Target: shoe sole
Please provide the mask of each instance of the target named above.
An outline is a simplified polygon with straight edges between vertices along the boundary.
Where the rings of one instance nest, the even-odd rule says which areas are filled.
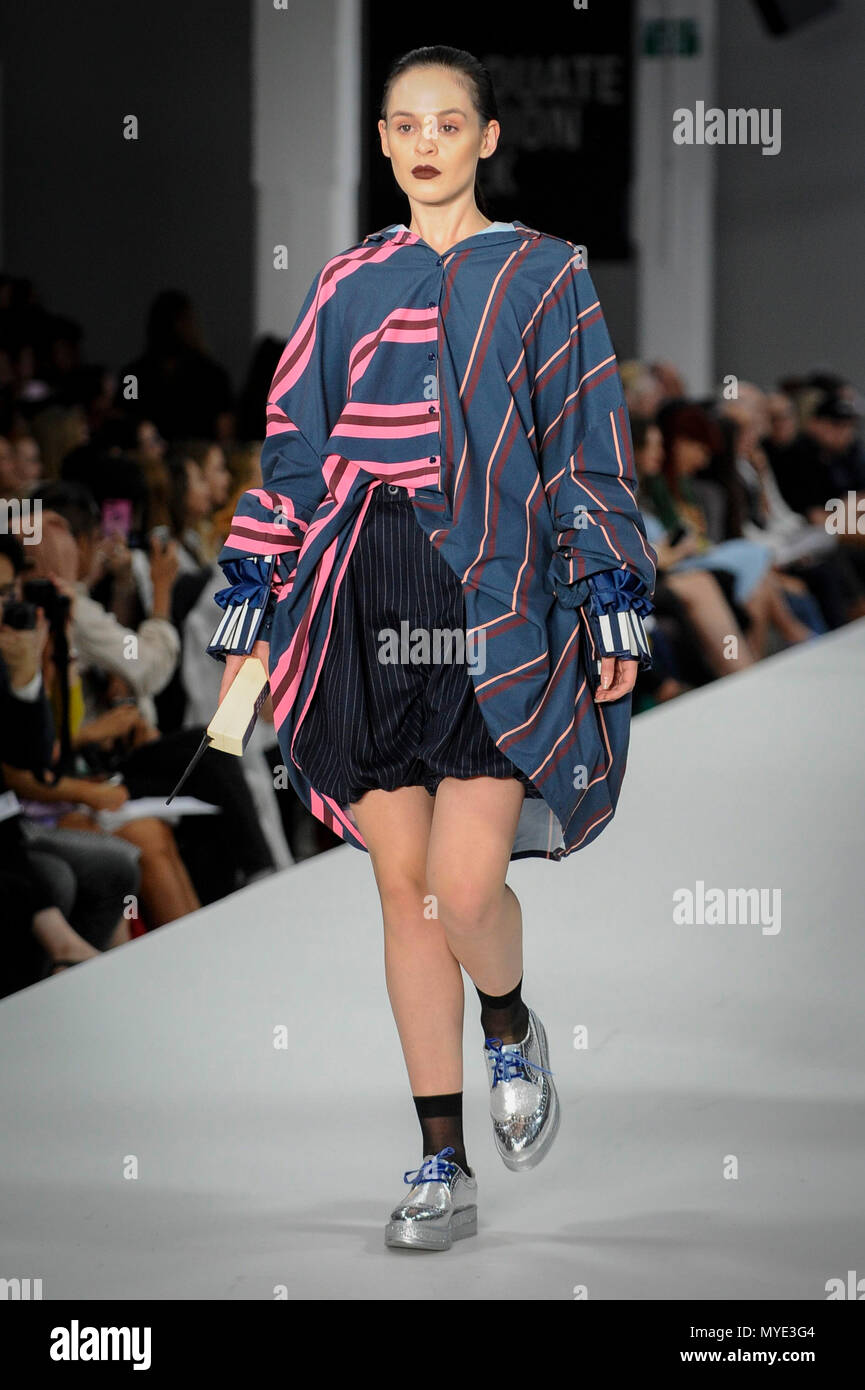
[[[436,1250],[445,1250],[450,1248],[454,1240],[477,1234],[477,1205],[471,1205],[453,1213],[449,1226],[431,1227],[429,1220],[415,1221],[407,1219],[388,1222],[385,1231],[385,1246],[393,1248]]]
[[[550,1115],[545,1129],[536,1143],[520,1157],[502,1151],[496,1140],[496,1148],[505,1166],[511,1171],[515,1172],[532,1170],[546,1157],[558,1131],[560,1119],[560,1108],[556,1087],[550,1078]],[[541,1020],[535,1015],[543,1064],[549,1065],[549,1052],[546,1033]]]

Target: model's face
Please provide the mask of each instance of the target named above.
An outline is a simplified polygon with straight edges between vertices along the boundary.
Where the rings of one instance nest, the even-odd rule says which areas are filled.
[[[390,158],[397,183],[412,201],[425,206],[441,206],[473,190],[478,159],[488,157],[495,149],[500,128],[494,120],[483,130],[467,89],[447,69],[419,67],[407,71],[393,84],[388,102],[387,120],[378,123],[384,154]],[[422,178],[411,172],[423,164],[439,171],[436,177]]]

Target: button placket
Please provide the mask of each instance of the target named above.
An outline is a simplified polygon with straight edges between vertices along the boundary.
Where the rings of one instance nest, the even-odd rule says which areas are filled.
[[[436,377],[439,427],[439,456],[430,456],[430,463],[438,463],[438,470],[437,489],[439,493],[443,492],[442,479],[442,449],[441,426],[442,415],[441,408],[441,391],[439,370],[440,354],[439,349],[440,315],[435,301],[429,301],[427,307],[437,309],[436,317],[437,335],[436,352],[428,352],[428,360],[434,360],[436,365]],[[436,414],[436,407],[429,406],[429,414]],[[442,258],[438,258],[436,264],[442,265]]]

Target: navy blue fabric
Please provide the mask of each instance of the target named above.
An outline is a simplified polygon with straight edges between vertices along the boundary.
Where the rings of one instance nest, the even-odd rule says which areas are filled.
[[[422,785],[433,795],[442,777],[518,777],[529,796],[543,798],[529,778],[495,747],[479,708],[468,669],[455,650],[453,661],[379,662],[381,629],[417,629],[466,630],[466,617],[461,583],[418,524],[408,490],[387,484],[376,489],[337,599],[335,619],[314,698],[301,724],[294,746],[295,761],[316,788],[343,804],[357,801],[366,789]]]

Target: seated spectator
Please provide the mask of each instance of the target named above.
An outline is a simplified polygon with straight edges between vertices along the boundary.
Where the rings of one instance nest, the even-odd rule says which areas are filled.
[[[52,481],[60,478],[62,462],[68,453],[89,442],[89,434],[85,412],[80,406],[51,405],[34,413],[31,426],[33,434],[38,443],[43,466],[43,477]]]
[[[180,635],[168,616],[178,564],[173,540],[163,554],[155,538],[151,554],[155,613],[134,632],[125,628],[86,592],[98,568],[99,547],[98,514],[93,497],[69,492],[75,485],[63,483],[44,495],[42,544],[32,548],[37,568],[70,598],[73,641],[84,679],[85,717],[88,721],[110,712],[116,722],[122,715],[97,703],[101,688],[94,675],[115,677],[109,698],[116,698],[119,681],[145,721],[138,740],[131,748],[124,737],[113,751],[111,764],[102,763],[102,770],[120,774],[131,798],[170,795],[207,731],[201,724],[163,733],[154,717],[153,696],[170,678],[179,655]],[[193,769],[184,785],[184,793],[219,807],[222,815],[182,815],[173,833],[200,903],[209,903],[275,869],[273,858],[258,820],[239,759],[211,748]]]
[[[127,907],[139,891],[138,853],[133,845],[95,837],[78,830],[60,831],[27,826],[19,799],[9,783],[21,770],[40,780],[53,757],[54,727],[40,667],[49,639],[49,622],[39,609],[32,627],[18,625],[30,619],[20,600],[19,577],[23,568],[23,548],[16,536],[0,535],[0,812],[0,890],[4,895],[4,947],[0,969],[0,994],[5,995],[36,981],[40,977],[90,958],[129,938]]]
[[[790,609],[781,584],[771,570],[772,560],[769,546],[739,537],[714,544],[709,533],[704,507],[690,479],[708,465],[713,453],[721,448],[722,435],[717,423],[699,406],[686,402],[671,402],[661,408],[658,421],[664,442],[663,472],[646,480],[646,493],[658,517],[668,531],[690,535],[694,541],[693,553],[676,561],[673,573],[689,568],[716,570],[732,575],[732,603],[747,619],[749,646],[755,658],[765,656],[770,625],[790,644],[808,640],[815,634]]]
[[[666,606],[665,591],[670,591],[684,610],[697,643],[713,675],[721,677],[751,666],[756,659],[718,580],[719,571],[682,569],[682,562],[699,554],[697,537],[678,522],[673,511],[672,524],[665,525],[655,508],[654,497],[658,495],[655,485],[663,465],[663,437],[658,426],[646,420],[635,419],[631,421],[635,463],[639,483],[637,500],[646,526],[648,539],[658,555],[658,581],[656,585],[656,610],[661,614]]]
[[[771,426],[768,400],[755,385],[739,381],[737,400],[719,402],[719,408],[734,422],[736,431],[735,457],[736,479],[742,493],[744,517],[740,531],[746,538],[761,541],[770,547],[775,568],[805,585],[819,607],[824,626],[833,629],[865,611],[865,593],[852,568],[847,565],[838,537],[815,525],[789,507],[782,497],[761,441],[769,436]],[[795,606],[795,598],[788,599]]]
[[[88,718],[77,661],[70,642],[71,616],[63,614],[59,601],[56,614],[49,613],[49,631],[41,668],[41,685],[51,704],[53,724],[61,737],[42,767],[47,771],[39,777],[30,767],[6,768],[7,781],[21,799],[24,831],[34,849],[44,849],[69,861],[78,878],[109,890],[131,861],[140,884],[140,894],[149,928],[165,924],[201,906],[179,855],[170,826],[158,817],[137,817],[105,836],[97,813],[116,810],[130,798],[129,788],[100,779],[115,769],[89,763],[85,754],[95,748],[105,751],[118,741],[134,748],[159,737],[158,731],[145,723],[134,703]],[[55,597],[67,599],[70,609],[77,597],[74,587],[57,579],[52,586]],[[105,913],[91,913],[91,929],[101,928]],[[62,559],[62,544],[54,535],[51,552]],[[58,532],[50,517],[47,513],[49,532]]]
[[[769,451],[784,448],[794,440],[798,430],[798,418],[793,401],[781,390],[769,394],[766,401],[768,420],[768,428],[761,439],[768,458]]]
[[[770,450],[769,457],[781,494],[788,505],[814,525],[837,536],[860,580],[865,583],[865,523],[859,531],[860,508],[865,510],[865,454],[857,432],[860,417],[857,408],[847,396],[832,392],[823,394],[793,441],[785,447]]]
[[[197,534],[196,552],[204,562],[210,563],[215,561],[222,548],[226,532],[215,525],[214,516],[225,506],[232,488],[232,476],[227,464],[225,451],[220,443],[213,441],[186,441],[178,447],[178,452],[199,465],[203,481],[208,491],[209,505],[200,517],[191,516],[189,522]]]

